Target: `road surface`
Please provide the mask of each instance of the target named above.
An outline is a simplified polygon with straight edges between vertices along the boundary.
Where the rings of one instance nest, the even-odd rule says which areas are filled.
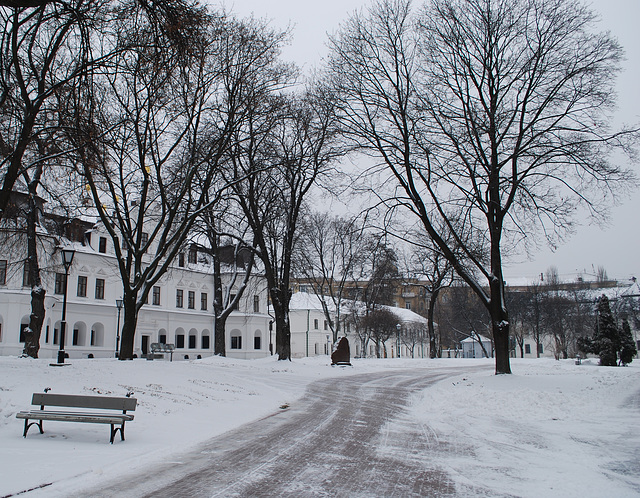
[[[253,422],[208,441],[190,453],[171,457],[170,461],[149,471],[147,475],[122,476],[121,482],[111,487],[84,491],[82,496],[225,497],[415,497],[452,496],[467,494],[484,494],[483,490],[457,489],[445,471],[438,466],[438,454],[443,451],[434,432],[404,415],[411,396],[432,384],[460,371],[397,370],[388,372],[355,375],[338,379],[318,381],[310,386],[303,398],[273,415]]]

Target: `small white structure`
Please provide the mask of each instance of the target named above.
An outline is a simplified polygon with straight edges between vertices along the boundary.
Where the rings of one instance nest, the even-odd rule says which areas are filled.
[[[490,339],[480,335],[473,334],[469,337],[461,341],[463,358],[475,358],[492,357],[493,355],[492,344]]]

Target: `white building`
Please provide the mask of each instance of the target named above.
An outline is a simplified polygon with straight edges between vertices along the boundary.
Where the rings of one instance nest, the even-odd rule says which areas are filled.
[[[491,357],[493,356],[493,352],[491,340],[483,336],[475,334],[461,341],[462,351],[463,358],[476,358]]]
[[[333,342],[332,333],[323,310],[321,302],[316,295],[304,292],[293,293],[290,304],[291,348],[292,357],[297,358],[308,356],[328,355],[332,352]],[[397,316],[400,330],[390,331],[392,336],[382,346],[388,357],[428,357],[427,319],[407,309],[384,306]],[[375,346],[371,340],[364,345],[353,329],[345,313],[342,320],[340,336],[345,336],[349,340],[352,357],[375,356]],[[334,314],[335,310],[332,303],[328,301],[327,305],[330,313]]]
[[[39,357],[55,358],[59,349],[59,332],[62,315],[64,274],[60,251],[61,246],[75,249],[75,255],[69,272],[67,288],[66,330],[64,349],[70,358],[115,357],[118,323],[123,324],[124,313],[117,310],[116,301],[122,297],[122,286],[111,239],[95,225],[79,220],[67,220],[65,228],[68,239],[42,227],[39,234],[39,256],[43,286],[46,290],[45,315],[41,336]],[[213,277],[206,255],[192,255],[192,247],[187,262],[182,255],[149,293],[148,303],[140,309],[135,337],[134,353],[140,358],[150,352],[150,344],[155,342],[175,344],[174,359],[194,359],[214,354]],[[24,347],[24,327],[29,324],[31,291],[28,279],[24,233],[5,224],[0,235],[0,355],[20,355]],[[257,358],[269,355],[269,324],[267,290],[263,278],[254,276],[235,311],[231,312],[226,324],[226,353],[230,358]]]

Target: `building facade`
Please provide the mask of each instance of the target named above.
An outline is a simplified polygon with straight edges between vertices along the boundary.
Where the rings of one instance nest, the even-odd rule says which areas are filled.
[[[297,292],[292,295],[290,306],[291,340],[291,347],[292,357],[296,358],[312,356],[330,355],[333,348],[333,340],[332,333],[318,297],[314,294],[303,292]],[[404,308],[390,307],[384,306],[397,317],[396,329],[390,332],[390,337],[381,344],[381,357],[429,357],[426,318]],[[372,340],[363,339],[363,334],[358,334],[349,315],[345,313],[341,319],[341,329],[340,336],[344,336],[349,340],[351,357],[367,357],[376,356],[375,346]],[[328,305],[331,313],[333,311],[332,305]]]
[[[119,310],[116,304],[122,297],[122,286],[111,238],[97,225],[76,220],[66,223],[67,230],[74,223],[77,237],[62,236],[42,223],[38,236],[38,248],[42,285],[46,289],[45,314],[40,341],[39,358],[55,358],[60,347],[60,328],[64,295],[64,270],[61,258],[61,247],[76,250],[67,281],[66,328],[64,350],[70,358],[115,357],[125,310]],[[134,352],[138,358],[146,356],[153,342],[175,344],[174,359],[196,359],[214,354],[213,273],[206,254],[197,255],[198,248],[192,245],[186,258],[182,255],[154,286],[139,313],[135,337]],[[25,330],[31,311],[31,286],[29,281],[24,232],[6,222],[0,233],[0,355],[21,355],[24,348]],[[259,358],[269,355],[269,323],[267,289],[263,277],[251,276],[250,282],[237,307],[231,313],[226,323],[226,353],[230,358]],[[234,269],[231,264],[223,277],[230,293],[236,292],[232,285]]]

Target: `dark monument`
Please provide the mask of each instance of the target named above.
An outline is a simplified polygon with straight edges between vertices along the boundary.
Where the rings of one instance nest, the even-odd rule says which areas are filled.
[[[350,350],[349,343],[346,337],[342,337],[339,341],[337,347],[331,355],[332,365],[345,366],[351,366],[350,359]]]

